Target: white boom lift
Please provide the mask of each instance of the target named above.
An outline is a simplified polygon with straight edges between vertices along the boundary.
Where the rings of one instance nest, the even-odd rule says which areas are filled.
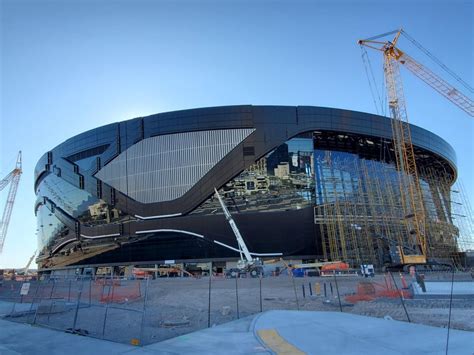
[[[240,255],[240,259],[237,264],[237,268],[244,270],[249,270],[254,267],[263,265],[259,258],[253,258],[247,247],[243,238],[237,226],[230,213],[226,207],[221,197],[216,188],[215,189],[215,194],[218,199],[223,211],[225,216],[231,227],[236,238],[238,244]]]
[[[36,250],[33,255],[30,258],[27,263],[26,267],[24,269],[23,273],[24,275],[28,275],[28,272],[31,264],[36,254]]]

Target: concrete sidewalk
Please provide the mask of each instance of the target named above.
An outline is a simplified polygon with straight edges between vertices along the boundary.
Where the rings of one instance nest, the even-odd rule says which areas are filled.
[[[0,320],[0,355],[17,355],[21,354],[30,355],[44,355],[48,354],[53,355],[75,354],[79,355],[110,354],[123,354],[135,349],[133,346],[110,342],[66,333],[39,327],[2,320]]]
[[[451,296],[451,290],[453,299],[474,299],[474,282],[470,281],[465,281],[450,283],[452,282],[436,281],[431,282],[429,281],[425,283],[426,292],[423,292],[421,288],[417,283],[413,283],[412,285],[414,296],[414,298],[434,298],[449,299]]]
[[[285,349],[292,349],[289,353],[326,354],[362,354],[366,355],[417,354],[445,354],[447,334],[447,329],[385,319],[369,317],[337,312],[276,311],[269,311],[257,317],[254,323],[255,334],[259,339],[276,353],[283,353]],[[470,332],[450,329],[449,354],[460,354],[472,355],[474,351],[474,333]]]
[[[50,329],[12,322],[0,319],[0,355],[61,355],[65,354],[84,355],[124,354],[131,355],[173,354],[270,354],[254,335],[252,322],[255,317],[248,317],[243,319],[235,321],[219,326],[195,332],[158,343],[142,347],[116,343],[104,340],[70,334]]]
[[[146,346],[138,347],[106,341],[8,321],[0,319],[0,355],[42,355],[79,354],[77,355],[114,354],[140,355],[145,354],[272,354],[378,354],[445,354],[447,329],[402,322],[335,312],[283,311],[268,311],[257,315]],[[472,354],[474,350],[474,333],[456,330],[450,330],[449,354]]]

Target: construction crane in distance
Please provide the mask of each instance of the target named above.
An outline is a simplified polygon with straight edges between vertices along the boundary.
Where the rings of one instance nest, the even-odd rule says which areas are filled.
[[[402,265],[415,264],[423,264],[427,262],[426,215],[413,146],[400,73],[400,64],[471,116],[474,116],[474,105],[471,99],[408,55],[397,47],[399,39],[402,34],[429,56],[460,83],[472,93],[473,89],[465,82],[446,67],[404,31],[400,29],[362,40],[357,41],[361,48],[368,47],[379,51],[383,53],[384,73],[388,104],[391,118],[394,151],[400,178],[400,193],[404,216],[403,221],[406,226],[408,238],[398,235],[398,254],[400,258],[397,262]],[[392,41],[383,41],[379,39],[394,34]]]
[[[16,195],[20,179],[22,172],[22,156],[21,151],[19,151],[15,166],[15,168],[4,178],[0,182],[0,192],[10,183],[10,186],[7,197],[6,204],[4,208],[2,218],[0,221],[0,253],[2,252],[7,232]]]

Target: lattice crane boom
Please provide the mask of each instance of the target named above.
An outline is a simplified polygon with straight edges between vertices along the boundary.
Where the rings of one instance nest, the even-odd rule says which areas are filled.
[[[6,177],[1,180],[0,181],[0,191],[2,191],[10,182],[12,178],[14,172],[12,170]]]
[[[474,104],[472,100],[444,80],[437,76],[430,70],[416,61],[411,57],[403,53],[399,60],[400,63],[418,77],[446,98],[452,102],[471,116],[474,116]]]
[[[402,205],[405,216],[404,220],[407,227],[408,236],[416,236],[416,242],[421,249],[419,255],[405,255],[403,249],[404,242],[402,236],[399,236],[401,263],[425,263],[428,255],[426,232],[426,216],[412,141],[402,84],[399,69],[400,64],[471,116],[474,116],[474,105],[472,100],[401,50],[396,46],[401,34],[403,34],[428,55],[453,77],[472,92],[472,88],[460,78],[453,73],[412,38],[401,29],[367,39],[358,41],[359,45],[378,50],[383,53],[384,61],[384,73],[392,125],[393,141],[397,166],[400,173],[400,186]],[[377,39],[394,34],[393,41],[381,41]]]
[[[4,243],[8,229],[9,224],[18,187],[20,179],[22,172],[22,165],[21,150],[18,155],[15,167],[5,178],[0,181],[0,191],[3,190],[10,182],[10,186],[5,207],[4,208],[2,218],[0,221],[0,253],[2,252]]]
[[[474,117],[474,102],[469,97],[437,75],[432,71],[398,48],[396,44],[401,34],[405,36],[428,55],[433,56],[401,29],[398,31],[394,31],[366,40],[360,40],[358,44],[374,49],[382,51],[391,58],[401,64],[411,72],[443,96],[449,100],[472,117]],[[465,82],[453,73],[435,58],[433,59],[447,72],[470,90],[472,90]],[[374,40],[374,39],[391,34],[396,32],[396,36],[392,42],[383,42]]]

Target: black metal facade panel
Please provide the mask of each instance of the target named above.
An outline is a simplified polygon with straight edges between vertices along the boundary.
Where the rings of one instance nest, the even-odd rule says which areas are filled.
[[[369,136],[380,137],[392,139],[392,131],[390,118],[366,113],[345,110],[303,106],[298,106],[298,121],[301,128],[313,130],[329,130],[353,133]],[[422,148],[441,157],[449,162],[454,171],[456,168],[456,155],[453,148],[445,141],[438,136],[418,126],[411,125],[411,131],[413,144],[417,147]]]
[[[204,224],[202,216],[189,216],[143,221],[140,225],[140,230],[175,230],[192,231],[205,237],[203,239],[189,236],[178,232],[170,233],[157,233],[142,241],[135,241],[130,244],[123,244],[120,248],[80,261],[80,265],[109,263],[146,262],[154,263],[161,260],[201,260],[221,258],[236,258],[235,252],[214,243],[214,239],[233,247],[237,248],[236,240],[227,221],[223,215],[206,216]],[[321,255],[322,251],[319,242],[319,227],[313,223],[313,212],[312,207],[295,211],[279,211],[272,213],[259,213],[237,214],[233,217],[241,232],[246,238],[246,244],[251,251],[264,253],[276,253],[281,252],[287,255]],[[124,225],[124,234],[136,236],[136,224]],[[265,231],[266,238],[261,234]]]
[[[191,211],[212,194],[214,187],[219,188],[267,153],[291,138],[301,133],[321,130],[352,133],[368,136],[391,138],[391,128],[390,119],[375,115],[352,111],[329,108],[305,106],[261,106],[241,105],[195,109],[163,113],[112,124],[88,131],[69,139],[51,151],[52,163],[48,164],[47,154],[40,159],[35,170],[35,177],[38,178],[42,172],[60,169],[64,179],[78,187],[83,188],[121,210],[127,213],[144,217],[174,214],[185,214]],[[104,166],[116,156],[141,140],[154,136],[192,131],[199,131],[237,128],[255,128],[256,130],[217,164],[183,196],[172,201],[145,204],[135,201],[118,191],[97,180],[90,171],[63,158],[106,144],[110,146],[99,158],[100,165]],[[441,138],[419,127],[412,126],[412,137],[414,145],[425,149],[433,155],[441,158],[447,162],[455,174],[455,154],[452,148]],[[99,190],[102,196],[97,196]]]

